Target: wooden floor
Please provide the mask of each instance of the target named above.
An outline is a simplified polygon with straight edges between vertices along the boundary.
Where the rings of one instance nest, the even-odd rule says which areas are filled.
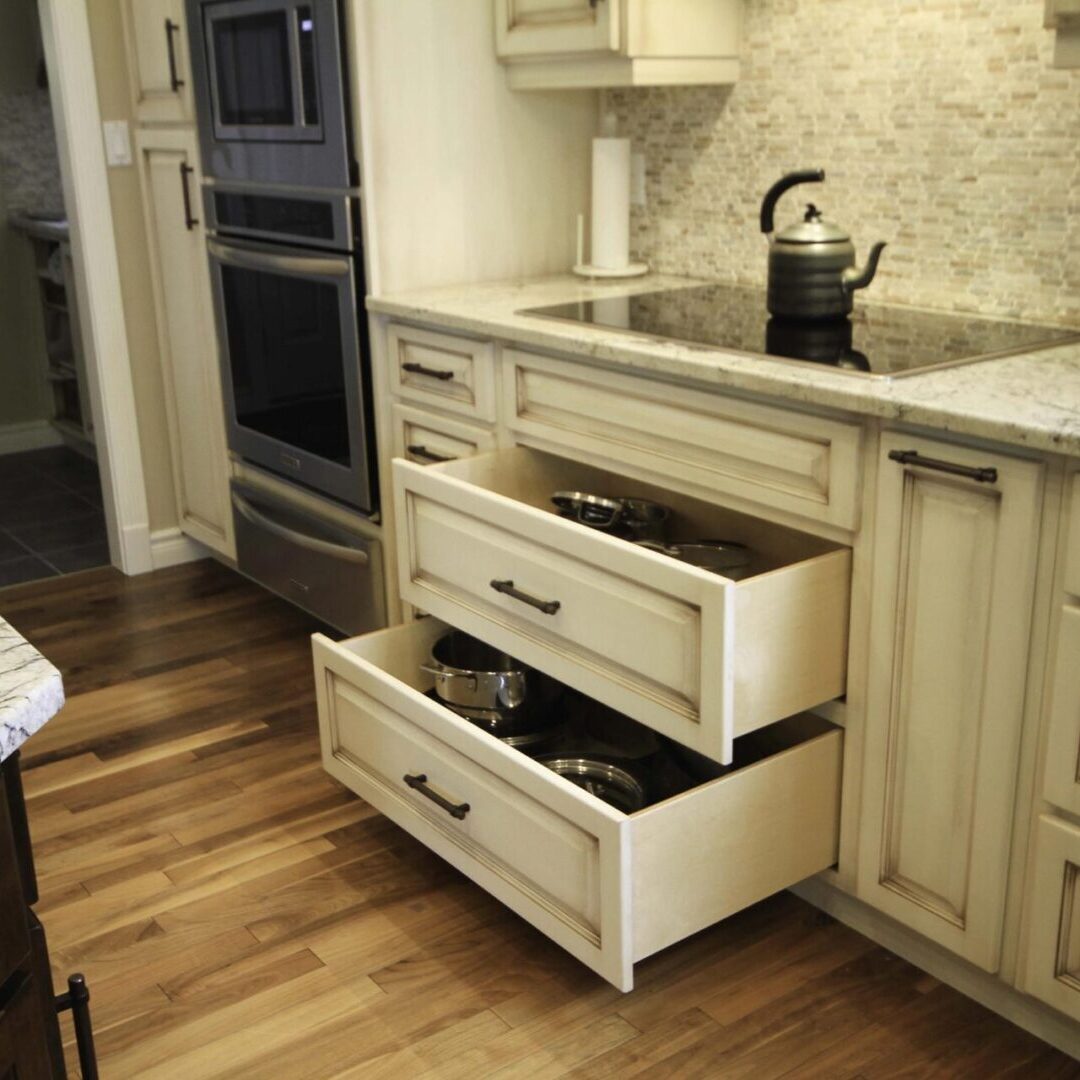
[[[639,965],[636,992],[622,996],[325,775],[319,765],[309,646],[310,620],[212,562],[129,579],[105,569],[0,591],[0,612],[62,668],[70,703],[25,749],[26,783],[47,930],[58,976],[80,969],[89,977],[103,1080],[218,1077],[287,1080],[329,1078],[628,1077],[1060,1077],[1080,1075],[1077,1064],[785,893]]]

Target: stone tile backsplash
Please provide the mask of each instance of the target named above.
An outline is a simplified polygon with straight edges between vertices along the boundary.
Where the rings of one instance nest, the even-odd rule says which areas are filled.
[[[61,180],[49,95],[46,90],[33,89],[19,92],[0,93],[0,183],[3,187],[4,199],[9,210],[47,211],[63,208]]]
[[[828,181],[793,191],[780,200],[777,228],[791,224],[810,200],[852,233],[861,259],[873,241],[888,240],[877,278],[863,298],[1080,325],[1080,71],[1052,68],[1053,34],[1042,27],[1044,0],[747,0],[741,79],[734,87],[657,88],[609,91],[608,106],[618,117],[619,128],[646,157],[647,205],[632,211],[632,247],[658,271],[763,284],[768,250],[758,227],[759,200],[772,182],[795,168],[824,167]]]

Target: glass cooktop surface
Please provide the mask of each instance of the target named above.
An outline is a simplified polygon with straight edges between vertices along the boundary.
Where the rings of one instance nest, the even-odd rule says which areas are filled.
[[[757,357],[801,361],[869,377],[894,378],[932,369],[1080,341],[1080,330],[886,306],[858,305],[850,318],[818,323],[774,319],[767,313],[763,289],[714,284],[592,300],[523,310],[521,314],[549,317],[650,337],[731,350]]]

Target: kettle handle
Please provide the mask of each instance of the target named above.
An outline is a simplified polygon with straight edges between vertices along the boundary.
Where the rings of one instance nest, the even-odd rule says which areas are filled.
[[[822,168],[796,171],[787,175],[773,185],[766,194],[762,203],[760,219],[762,233],[771,234],[774,230],[774,211],[780,197],[793,187],[806,183],[822,182],[825,178],[825,172]]]

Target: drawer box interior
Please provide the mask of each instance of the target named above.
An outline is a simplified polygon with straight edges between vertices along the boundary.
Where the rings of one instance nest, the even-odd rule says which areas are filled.
[[[429,695],[434,679],[421,669],[435,640],[449,628],[432,618],[336,644],[316,636],[315,653],[324,760],[329,771],[616,985],[630,989],[633,963],[771,894],[834,864],[837,852],[843,732],[809,714],[793,716],[738,740],[735,768],[718,779],[696,784],[630,815],[621,812],[464,719]],[[408,767],[449,785],[443,795],[472,807],[464,821],[456,821],[370,761],[382,756],[401,764],[385,747],[398,737],[414,746]]]
[[[844,545],[541,451],[518,447],[421,469],[401,460],[395,464],[402,597],[696,750],[726,763],[735,737],[840,696],[845,692],[851,553]],[[737,582],[560,517],[550,497],[565,490],[652,500],[670,508],[666,540],[724,539],[747,545],[755,555],[751,576]],[[495,581],[509,580],[530,596],[559,601],[553,617],[494,590]]]

